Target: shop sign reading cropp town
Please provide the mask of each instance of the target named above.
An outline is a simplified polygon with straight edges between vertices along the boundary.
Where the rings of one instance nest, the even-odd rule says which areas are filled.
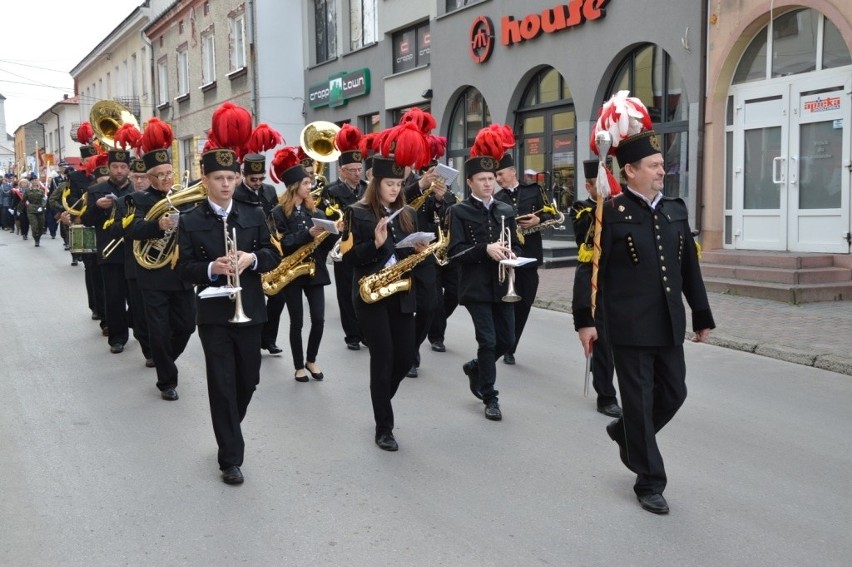
[[[501,43],[505,46],[511,46],[535,39],[543,33],[549,34],[579,26],[586,22],[604,18],[609,0],[573,0],[538,13],[532,13],[519,20],[510,15],[501,18]],[[489,18],[481,16],[475,19],[470,28],[470,51],[475,62],[480,63],[487,61],[493,50],[493,27]]]
[[[330,77],[327,82],[309,87],[307,95],[309,106],[313,108],[319,108],[325,106],[336,107],[344,105],[349,99],[370,94],[370,70],[365,68],[349,73],[344,73]]]

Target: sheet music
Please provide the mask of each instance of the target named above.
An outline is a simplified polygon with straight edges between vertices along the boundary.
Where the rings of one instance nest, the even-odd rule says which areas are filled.
[[[416,232],[410,234],[402,240],[395,244],[395,248],[399,248],[414,247],[416,244],[432,242],[435,238],[435,234],[431,232]]]
[[[339,234],[339,231],[334,221],[325,219],[312,218],[313,225],[318,227],[332,234]]]
[[[233,287],[223,286],[213,287],[211,286],[198,293],[198,297],[204,299],[208,298],[228,296],[241,290],[241,287]]]
[[[445,185],[449,187],[453,183],[457,177],[460,171],[441,163],[436,165],[434,173],[439,176],[444,180]]]
[[[536,258],[520,257],[512,259],[504,259],[499,262],[502,264],[508,266],[515,267],[519,267],[536,261]]]

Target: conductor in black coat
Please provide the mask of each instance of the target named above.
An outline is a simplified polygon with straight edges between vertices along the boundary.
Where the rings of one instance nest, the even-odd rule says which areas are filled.
[[[265,218],[259,208],[232,199],[239,165],[232,150],[216,149],[202,154],[202,179],[208,190],[208,200],[182,216],[179,222],[179,242],[180,254],[177,270],[182,279],[197,286],[199,293],[210,287],[223,287],[238,275],[241,289],[233,300],[225,296],[198,299],[197,308],[198,333],[205,355],[209,399],[214,432],[219,446],[218,459],[223,481],[229,484],[243,483],[242,467],[245,447],[240,425],[258,383],[261,360],[260,345],[262,326],[266,319],[265,302],[259,275],[276,267],[281,257],[272,245]],[[241,323],[230,321],[236,313],[237,298],[249,320]],[[225,231],[231,239],[236,230],[233,255],[226,253]]]
[[[514,346],[514,306],[501,300],[508,290],[508,273],[505,278],[500,278],[500,260],[516,257],[520,251],[515,239],[511,250],[501,239],[501,227],[514,233],[516,229],[513,207],[495,199],[493,193],[496,186],[495,174],[499,161],[492,157],[472,157],[464,163],[471,196],[450,208],[450,240],[448,253],[451,261],[460,264],[459,303],[466,307],[472,318],[478,346],[477,357],[462,366],[469,379],[471,392],[485,403],[485,418],[496,421],[503,419],[498,398],[499,392],[495,389],[496,373],[495,361]]]
[[[513,157],[508,151],[501,160],[496,176],[497,182],[503,189],[495,195],[496,199],[509,205],[513,208],[517,225],[522,229],[532,228],[544,221],[551,219],[553,215],[543,211],[546,201],[542,188],[536,184],[521,184],[518,179]],[[503,361],[507,364],[515,364],[514,356],[534,302],[539,284],[538,268],[543,262],[543,249],[541,232],[533,232],[523,236],[523,243],[516,233],[512,234],[513,241],[517,240],[521,251],[520,256],[531,258],[537,260],[515,269],[515,291],[522,299],[514,303],[515,331],[515,344],[503,355]]]
[[[715,326],[701,274],[695,245],[688,222],[688,210],[682,199],[662,197],[665,169],[656,135],[650,129],[623,140],[617,148],[616,155],[627,182],[627,189],[604,206],[598,285],[604,311],[604,322],[610,339],[623,407],[623,417],[612,422],[607,428],[608,435],[618,444],[622,462],[637,475],[634,490],[643,509],[664,515],[669,509],[663,494],[667,480],[662,458],[656,442],[656,433],[669,422],[684,402],[686,395],[683,343],[685,337],[686,317],[682,296],[686,298],[692,310],[692,324],[697,342],[704,341]],[[583,286],[576,286],[573,300],[575,326],[587,356],[597,335],[590,304],[591,274],[589,270]]]

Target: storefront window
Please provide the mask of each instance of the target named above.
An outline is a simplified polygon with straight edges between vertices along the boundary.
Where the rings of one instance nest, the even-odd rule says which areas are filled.
[[[393,72],[397,73],[428,65],[430,61],[431,51],[431,37],[429,24],[428,22],[398,32],[393,35]]]
[[[755,38],[746,50],[734,76],[733,83],[736,84],[765,79],[766,74],[767,33],[765,27]]]
[[[469,154],[470,149],[479,130],[491,123],[491,117],[487,104],[479,91],[472,87],[464,91],[457,101],[451,113],[447,152],[447,164],[462,172],[458,177],[451,188],[456,194],[460,195],[464,193],[465,189],[463,181],[463,163]]]
[[[315,15],[315,25],[316,29],[315,38],[316,64],[327,61],[336,57],[336,2],[333,0],[314,0]]]
[[[850,56],[850,51],[836,26],[826,18],[824,26],[823,55],[823,68],[826,69],[844,66],[852,64],[852,56]]]
[[[666,52],[657,45],[647,45],[638,48],[629,54],[617,69],[605,100],[619,90],[629,90],[632,96],[638,97],[646,106],[661,144],[667,174],[664,191],[666,197],[688,197],[688,113],[689,103],[682,74]]]

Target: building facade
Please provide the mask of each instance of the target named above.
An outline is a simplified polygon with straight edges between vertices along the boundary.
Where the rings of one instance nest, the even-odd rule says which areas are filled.
[[[55,165],[64,160],[73,165],[79,164],[80,160],[77,143],[72,139],[74,125],[79,122],[79,106],[77,97],[66,97],[53,105],[36,119],[36,122],[42,126],[45,143],[44,148],[51,157],[50,164]]]

